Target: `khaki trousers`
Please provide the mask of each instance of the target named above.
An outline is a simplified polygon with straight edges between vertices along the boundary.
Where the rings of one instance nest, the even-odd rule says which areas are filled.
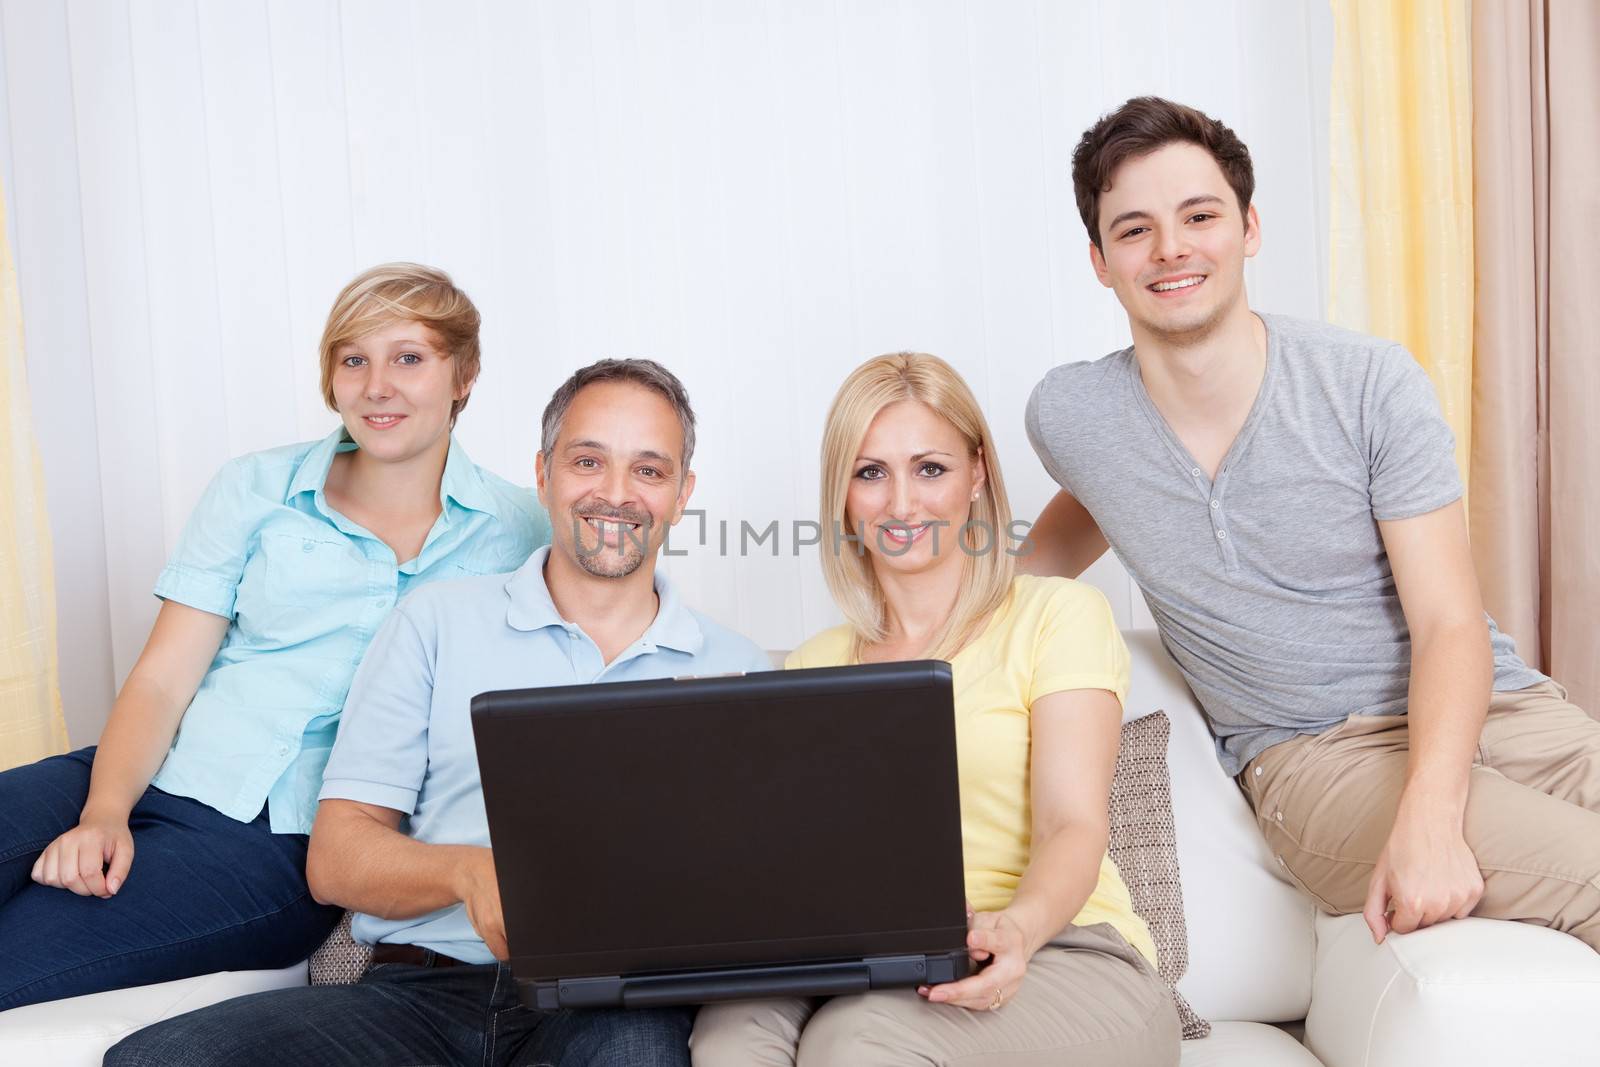
[[[988,1012],[928,1003],[910,989],[877,991],[828,999],[791,998],[719,1003],[701,1008],[690,1043],[694,1067],[971,1067],[992,1063],[1006,1067],[1172,1067],[1179,1062],[1181,1037],[1177,1015],[1169,991],[1145,959],[1108,924],[1069,928],[1032,958],[1020,989],[998,1011]]]
[[[1563,688],[1549,681],[1522,691],[1493,694],[1470,777],[1463,832],[1483,874],[1486,889],[1473,915],[1529,922],[1568,932],[1600,951],[1600,723],[1566,701]],[[1356,716],[1320,735],[1301,736],[1269,748],[1245,767],[1239,779],[1278,862],[1323,910],[1336,915],[1362,912],[1371,874],[1391,830],[1409,758],[1408,718],[1404,716]]]

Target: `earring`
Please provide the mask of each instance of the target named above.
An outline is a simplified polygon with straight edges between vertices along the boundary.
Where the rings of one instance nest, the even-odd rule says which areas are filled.
[[[973,502],[978,500],[981,494],[981,490],[976,489],[973,491],[972,498]]]

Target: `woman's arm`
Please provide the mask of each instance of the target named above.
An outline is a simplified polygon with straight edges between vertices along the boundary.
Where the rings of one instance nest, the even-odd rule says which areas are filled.
[[[129,813],[162,763],[181,720],[219,648],[230,624],[228,619],[169,600],[163,603],[147,643],[115,701],[95,755],[88,796],[77,826],[51,843],[36,862],[31,876],[40,884],[69,889],[80,895],[111,896],[122,886],[132,861],[133,845],[127,824]]]
[[[1079,913],[1096,886],[1109,839],[1108,803],[1120,738],[1121,705],[1113,694],[1104,690],[1072,690],[1047,695],[1033,704],[1031,769],[1032,841],[1028,866],[1010,905],[1002,913],[1014,920],[1026,936],[1026,952],[1030,956],[1052,939]]]
[[[1001,912],[976,914],[967,942],[975,960],[989,962],[981,971],[965,980],[928,989],[929,1000],[986,1010],[1007,999],[1021,984],[1028,960],[1079,913],[1096,887],[1109,836],[1108,801],[1118,748],[1121,707],[1115,695],[1105,690],[1065,690],[1041,697],[1032,704],[1031,777],[1032,837],[1029,862],[1011,903]]]

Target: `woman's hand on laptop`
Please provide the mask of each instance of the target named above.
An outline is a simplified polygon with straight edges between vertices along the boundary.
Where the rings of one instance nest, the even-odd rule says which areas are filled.
[[[471,858],[458,868],[458,896],[466,907],[470,923],[496,959],[505,961],[509,956],[497,879],[492,853],[489,848],[473,848],[469,854]]]
[[[1012,997],[1020,987],[1030,955],[1024,933],[1015,920],[1004,912],[969,912],[969,931],[967,941],[970,956],[980,969],[962,981],[918,988],[918,992],[933,1003],[945,1003],[974,1010],[996,1010]]]

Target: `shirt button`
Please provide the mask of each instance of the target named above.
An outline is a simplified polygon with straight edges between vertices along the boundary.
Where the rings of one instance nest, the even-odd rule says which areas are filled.
[[[1255,776],[1259,777],[1264,773],[1264,769],[1258,765],[1254,770]]]
[[[287,755],[289,751],[288,746],[284,745],[278,747],[277,754],[280,756]]]
[[[1193,476],[1199,477],[1202,473],[1199,468],[1193,468],[1191,472]]]
[[[1226,530],[1218,530],[1216,533],[1217,538],[1220,540],[1226,540]]]
[[[1281,810],[1276,812],[1275,813],[1275,818],[1279,823],[1283,823],[1283,816]]]
[[[1215,510],[1216,509],[1220,508],[1220,503],[1216,500],[1211,500],[1210,503],[1211,508]]]

